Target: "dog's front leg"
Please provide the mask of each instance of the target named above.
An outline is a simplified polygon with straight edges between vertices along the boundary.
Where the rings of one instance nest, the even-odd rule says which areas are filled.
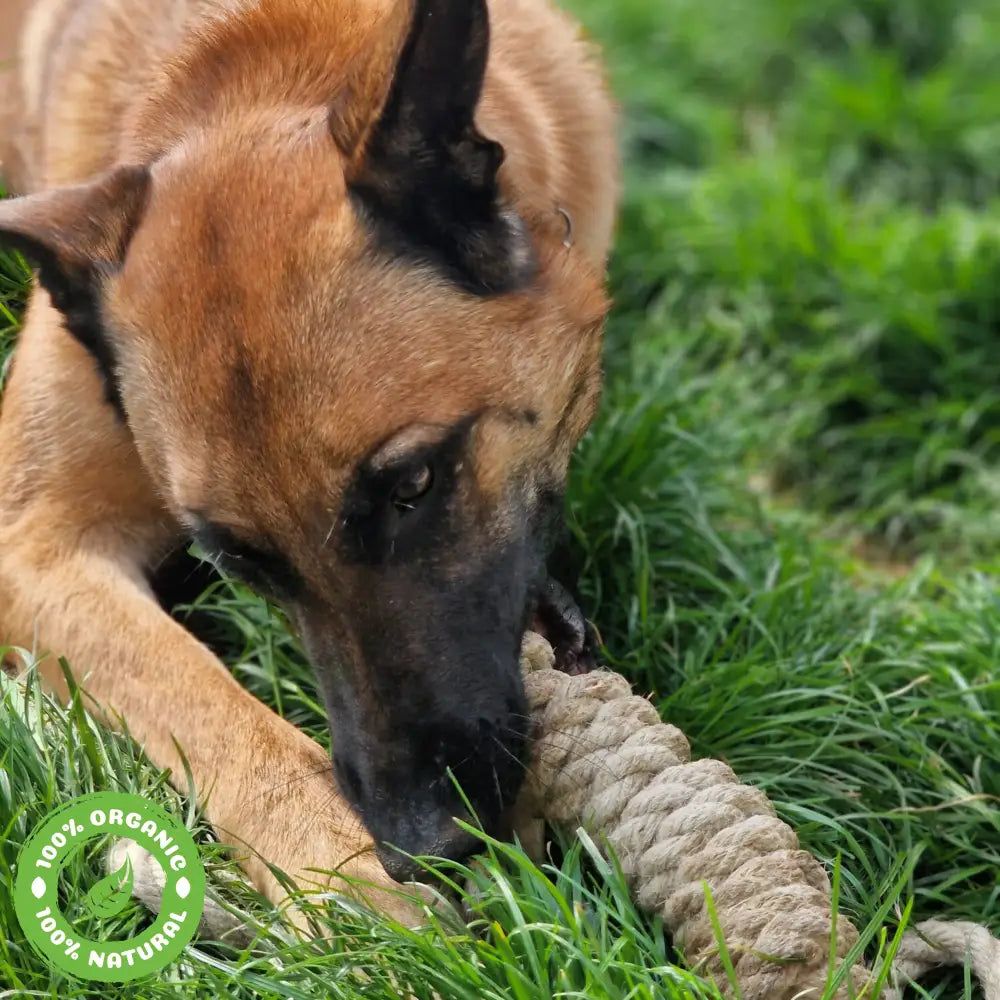
[[[292,875],[304,888],[329,882],[309,868],[335,869],[388,890],[394,886],[379,865],[361,823],[338,794],[324,750],[245,691],[211,652],[159,607],[145,579],[144,565],[171,527],[137,457],[127,429],[106,404],[88,356],[60,330],[60,322],[39,291],[17,353],[0,423],[0,466],[5,487],[0,493],[0,642],[41,650],[43,676],[58,690],[65,688],[57,657],[65,655],[85,689],[112,719],[119,714],[156,764],[171,769],[176,786],[186,791],[185,769],[174,739],[187,759],[208,817],[225,841],[253,848],[244,865],[257,887],[277,902],[284,894],[261,857]],[[401,914],[410,912],[398,898],[383,891],[369,894],[378,907]]]
[[[333,785],[329,758],[319,746],[247,693],[212,654],[160,609],[121,550],[110,544],[87,544],[53,566],[41,566],[30,556],[34,544],[29,534],[13,553],[9,547],[0,561],[0,598],[6,607],[5,624],[16,636],[29,636],[37,620],[39,647],[68,652],[87,691],[110,713],[120,714],[156,764],[170,769],[178,787],[185,789],[185,772],[174,738],[188,761],[208,816],[224,841],[249,847],[296,878],[304,888],[325,881],[303,870],[309,867],[337,868],[343,864],[346,874],[385,886],[390,883],[370,850],[370,840]],[[248,854],[243,864],[255,884],[276,902],[284,895],[260,857]],[[61,672],[51,656],[42,667],[47,679],[61,686]]]

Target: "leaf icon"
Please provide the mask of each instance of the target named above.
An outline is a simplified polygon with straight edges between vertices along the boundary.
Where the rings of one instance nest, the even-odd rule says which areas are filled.
[[[94,917],[109,919],[121,913],[131,902],[134,876],[130,860],[127,856],[121,868],[97,882],[87,893],[84,904]]]

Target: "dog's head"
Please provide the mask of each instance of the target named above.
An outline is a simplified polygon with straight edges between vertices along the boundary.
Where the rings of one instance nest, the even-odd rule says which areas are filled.
[[[518,666],[518,649],[561,505],[570,454],[595,413],[600,383],[600,337],[606,305],[599,275],[563,243],[566,228],[553,207],[542,212],[498,180],[504,151],[474,125],[487,56],[487,19],[483,0],[420,0],[397,48],[387,86],[360,74],[317,110],[252,109],[223,128],[192,128],[147,166],[121,168],[86,185],[0,204],[0,231],[38,262],[41,283],[105,375],[110,403],[127,423],[145,465],[179,523],[226,569],[286,606],[314,664],[329,709],[338,782],[375,837],[412,853],[462,854],[467,850],[450,818],[465,813],[454,779],[485,826],[494,830],[519,790],[529,726]],[[383,851],[390,873],[404,875],[407,867]]]

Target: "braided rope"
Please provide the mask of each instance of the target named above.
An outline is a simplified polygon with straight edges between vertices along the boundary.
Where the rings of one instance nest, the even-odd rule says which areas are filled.
[[[704,888],[708,886],[743,1000],[779,1000],[822,995],[830,974],[832,916],[830,884],[824,867],[799,847],[797,837],[760,790],[740,783],[730,767],[718,760],[691,761],[688,741],[680,730],[663,722],[649,701],[635,695],[624,677],[605,671],[573,676],[553,670],[553,651],[540,636],[525,637],[522,666],[537,735],[526,795],[534,813],[550,822],[573,828],[582,826],[613,849],[640,907],[660,917],[689,962],[725,989],[728,983]],[[905,935],[889,978],[905,983],[935,965],[969,963],[988,1000],[1000,1000],[1000,942],[977,924],[927,921]],[[838,917],[833,952],[838,968],[859,937],[849,921]],[[857,963],[835,997],[857,996],[874,979],[870,970]],[[883,989],[882,1000],[901,997],[899,987]]]

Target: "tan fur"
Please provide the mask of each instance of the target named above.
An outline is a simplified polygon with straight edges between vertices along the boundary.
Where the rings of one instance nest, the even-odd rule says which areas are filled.
[[[601,287],[617,198],[613,116],[598,72],[574,25],[545,0],[494,0],[489,70],[478,125],[507,149],[501,180],[529,224],[542,269],[535,287],[518,295],[475,299],[427,268],[394,268],[373,259],[343,196],[353,150],[383,100],[408,20],[408,4],[393,0],[40,0],[28,19],[19,65],[0,70],[6,103],[0,153],[6,179],[22,194],[82,182],[121,163],[152,164],[152,192],[124,267],[106,286],[114,337],[124,344],[126,428],[105,404],[93,364],[39,288],[33,295],[0,418],[0,639],[67,656],[95,698],[123,717],[154,760],[185,782],[174,739],[181,745],[216,828],[308,883],[310,867],[335,868],[387,885],[361,824],[337,795],[323,751],[242,689],[213,655],[157,606],[143,573],[183,535],[185,510],[210,510],[219,522],[260,528],[293,553],[317,593],[333,587],[320,555],[334,497],[358,456],[413,424],[447,424],[477,407],[490,413],[477,430],[476,496],[499,498],[518,464],[564,473],[573,446],[593,415],[599,388],[600,331],[606,306]],[[237,365],[265,415],[234,412],[229,382]],[[0,37],[8,40],[30,4],[0,0]],[[260,862],[250,861],[251,876],[275,899],[281,893]],[[535,429],[508,418],[512,409],[538,413]],[[290,351],[286,302],[299,302]],[[560,209],[572,219],[574,248],[565,248],[566,223]],[[42,668],[55,686],[60,682],[51,657]],[[329,407],[328,385],[337,385],[337,407]]]

